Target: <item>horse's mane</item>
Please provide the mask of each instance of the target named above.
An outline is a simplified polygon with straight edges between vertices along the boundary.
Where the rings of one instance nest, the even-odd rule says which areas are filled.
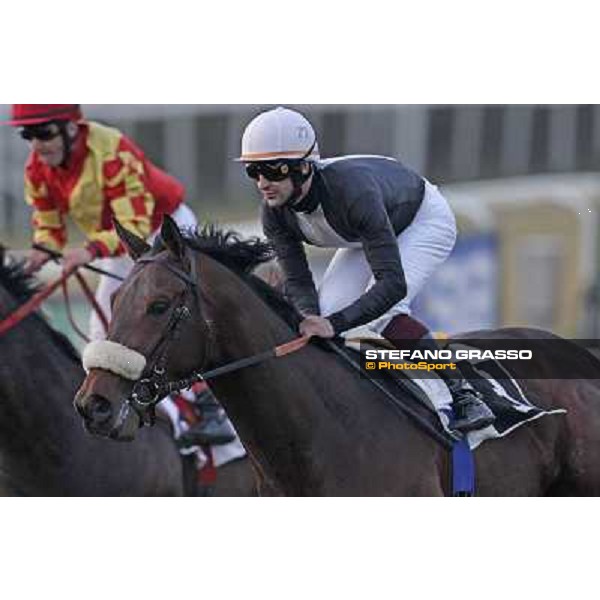
[[[274,312],[293,328],[297,328],[300,318],[296,310],[284,295],[252,273],[259,266],[275,259],[275,252],[271,244],[257,237],[242,239],[238,232],[221,230],[215,224],[207,224],[200,228],[184,232],[183,236],[187,246],[196,251],[206,254],[235,273],[247,283],[268,305]],[[151,253],[156,254],[166,249],[159,235]]]
[[[42,287],[39,281],[34,277],[25,273],[23,261],[18,261],[9,257],[6,251],[6,248],[0,245],[0,284],[21,304],[26,302],[34,296]]]
[[[23,304],[32,298],[43,286],[34,276],[27,274],[24,268],[24,261],[12,258],[6,253],[6,248],[0,245],[0,284],[17,301],[19,305]],[[53,328],[41,317],[39,313],[35,313],[31,317],[37,319],[43,323],[57,344],[72,358],[76,361],[80,363],[80,358],[79,354],[67,337]]]

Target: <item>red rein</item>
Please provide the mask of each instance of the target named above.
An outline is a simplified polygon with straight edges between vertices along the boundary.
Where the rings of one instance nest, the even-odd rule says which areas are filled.
[[[13,329],[25,319],[39,308],[47,298],[55,292],[57,288],[62,287],[64,294],[70,321],[77,333],[86,339],[76,326],[72,317],[69,298],[67,288],[67,281],[73,274],[76,277],[85,295],[99,316],[105,329],[108,330],[108,321],[104,313],[96,300],[87,283],[76,268],[64,273],[60,278],[51,283],[19,308],[4,320],[0,322],[0,336]]]

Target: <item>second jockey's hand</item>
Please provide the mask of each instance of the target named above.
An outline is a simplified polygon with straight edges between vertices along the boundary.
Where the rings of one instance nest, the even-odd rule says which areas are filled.
[[[65,251],[63,257],[63,271],[66,272],[91,263],[94,259],[92,253],[85,248],[76,248]]]
[[[333,339],[335,336],[335,332],[331,323],[328,319],[318,316],[308,316],[300,323],[299,330],[302,335],[306,337],[317,337],[327,339]]]

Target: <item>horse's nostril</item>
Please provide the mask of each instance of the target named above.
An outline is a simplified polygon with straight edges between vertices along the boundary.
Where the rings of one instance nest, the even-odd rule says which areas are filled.
[[[95,395],[90,399],[89,410],[89,415],[95,424],[101,424],[110,420],[112,416],[112,406],[109,401],[101,396]]]

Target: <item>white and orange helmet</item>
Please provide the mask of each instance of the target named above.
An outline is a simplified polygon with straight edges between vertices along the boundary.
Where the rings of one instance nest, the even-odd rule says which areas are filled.
[[[283,107],[279,107],[261,114],[254,119],[245,130],[242,141],[242,154],[238,160],[245,163],[260,162],[293,161],[301,161],[314,162],[320,159],[317,137],[314,129],[308,120],[300,113]]]

